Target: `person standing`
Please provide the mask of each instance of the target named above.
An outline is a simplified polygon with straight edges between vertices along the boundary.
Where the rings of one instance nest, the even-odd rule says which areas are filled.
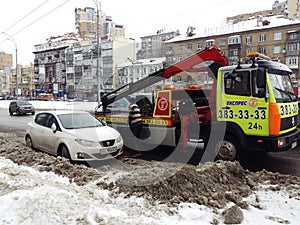
[[[141,155],[140,151],[137,150],[139,149],[138,142],[139,140],[136,139],[140,139],[140,136],[142,128],[142,120],[140,108],[136,103],[136,99],[133,97],[130,98],[129,112],[128,121],[130,129],[134,136],[135,136],[134,141],[134,152],[132,153],[132,157],[140,157]]]

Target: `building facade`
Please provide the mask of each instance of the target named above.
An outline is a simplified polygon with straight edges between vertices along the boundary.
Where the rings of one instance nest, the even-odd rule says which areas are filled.
[[[164,57],[165,50],[164,47],[164,42],[165,42],[179,35],[179,31],[172,31],[158,30],[155,35],[150,35],[141,37],[141,48],[137,53],[137,59],[142,59],[153,58]]]
[[[99,11],[99,20],[98,29],[97,26],[97,10],[94,8],[90,7],[86,7],[82,9],[80,8],[75,8],[75,27],[80,38],[86,40],[92,40],[97,38],[97,28],[99,31],[99,36],[100,38],[113,39],[116,37],[125,37],[125,28],[121,25],[116,24],[112,19],[111,17],[106,15],[100,8]]]
[[[299,70],[300,66],[299,62],[300,24],[300,20],[290,20],[281,16],[271,16],[273,17],[262,18],[257,22],[257,18],[241,22],[230,26],[228,30],[224,29],[214,33],[213,32],[206,36],[199,36],[195,35],[191,37],[184,35],[178,37],[166,43],[166,59],[168,63],[174,63],[185,58],[194,52],[201,50],[206,46],[214,45],[218,46],[225,55],[227,57],[229,65],[236,65],[248,52],[255,51],[267,55],[272,59],[284,63],[292,69],[298,80],[300,79]],[[199,78],[193,76],[193,80],[197,81]]]
[[[35,76],[34,80],[35,86],[35,95],[46,92],[48,93],[52,93],[58,97],[60,97],[66,93],[66,66],[65,62],[66,58],[65,55],[65,51],[71,44],[80,41],[77,35],[73,33],[68,33],[61,36],[53,37],[49,38],[46,43],[39,44],[35,45],[35,50],[33,53],[35,54],[34,63],[34,70]]]
[[[162,57],[160,58],[156,58],[142,59],[124,63],[119,65],[117,69],[117,88],[123,87],[129,83],[133,83],[163,68],[165,60],[165,59],[166,58]],[[165,81],[160,83],[156,84],[155,89],[161,89],[164,84]],[[150,92],[154,89],[152,87],[148,87],[141,91],[146,92]]]

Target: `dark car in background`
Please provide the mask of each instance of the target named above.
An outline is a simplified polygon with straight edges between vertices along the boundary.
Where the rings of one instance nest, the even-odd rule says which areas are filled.
[[[14,100],[10,102],[9,107],[9,114],[12,116],[15,112],[18,115],[30,114],[34,115],[35,113],[35,109],[32,105],[32,104],[27,101],[23,100]]]

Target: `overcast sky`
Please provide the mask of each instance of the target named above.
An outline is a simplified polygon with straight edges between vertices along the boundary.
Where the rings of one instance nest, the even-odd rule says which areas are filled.
[[[225,23],[226,17],[249,12],[253,12],[272,8],[273,0],[253,0],[249,1],[241,0],[212,0],[208,1],[190,0],[179,1],[161,0],[142,1],[140,0],[101,0],[101,9],[118,24],[123,25],[126,29],[126,37],[138,39],[139,37],[154,34],[159,29],[174,30],[179,29],[180,33],[185,33],[187,26],[193,26],[196,28],[195,32],[202,32],[204,28],[220,26]],[[0,28],[0,50],[13,55],[15,61],[15,47],[13,41],[6,41],[7,35],[12,36],[16,44],[18,51],[18,64],[28,65],[33,62],[34,56],[32,52],[34,49],[34,45],[46,42],[46,39],[52,36],[56,36],[75,31],[75,8],[94,7],[97,0],[11,0],[7,1],[1,1]],[[6,36],[2,32],[7,34]]]

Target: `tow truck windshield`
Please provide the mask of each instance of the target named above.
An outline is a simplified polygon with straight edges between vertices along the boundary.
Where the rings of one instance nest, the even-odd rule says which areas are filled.
[[[289,102],[296,101],[297,99],[293,89],[292,83],[289,76],[287,75],[282,75],[278,74],[270,73],[269,76],[273,89],[275,98],[277,102]]]

